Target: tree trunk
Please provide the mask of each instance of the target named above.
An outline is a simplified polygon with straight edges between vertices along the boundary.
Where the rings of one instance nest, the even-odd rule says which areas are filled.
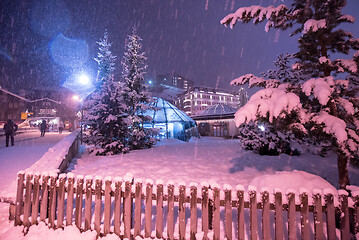
[[[345,154],[341,151],[338,151],[338,156],[337,160],[338,170],[340,189],[345,189],[347,185],[351,184],[349,182],[348,166],[347,168],[348,163],[348,159]]]

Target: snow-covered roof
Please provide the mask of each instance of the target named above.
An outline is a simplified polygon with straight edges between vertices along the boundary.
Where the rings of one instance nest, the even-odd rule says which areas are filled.
[[[207,108],[200,114],[201,116],[214,115],[218,115],[231,114],[236,112],[237,110],[237,109],[231,106],[224,104],[217,104],[212,106],[211,106]]]
[[[0,90],[7,94],[11,95],[24,101],[34,103],[32,102],[37,102],[46,100],[51,101],[58,104],[61,104],[61,102],[51,99],[46,97],[46,98],[37,99],[33,100],[28,99],[16,94],[11,92],[4,89],[0,86]]]
[[[153,121],[153,123],[159,123],[180,122],[194,122],[194,120],[190,118],[190,117],[173,105],[167,101],[161,98],[154,97],[155,100],[152,106],[158,109],[154,110],[148,110],[143,114],[152,117]]]

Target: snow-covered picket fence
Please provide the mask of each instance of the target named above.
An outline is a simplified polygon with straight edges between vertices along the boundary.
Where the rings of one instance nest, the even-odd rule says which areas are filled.
[[[15,225],[23,225],[27,228],[42,221],[46,223],[51,228],[62,228],[69,225],[76,225],[81,231],[94,230],[100,235],[115,234],[124,238],[134,238],[138,236],[146,238],[169,239],[243,239],[247,238],[254,239],[261,237],[266,240],[271,238],[280,239],[296,239],[300,236],[304,239],[321,239],[325,236],[329,239],[335,239],[339,236],[336,227],[336,214],[340,221],[340,231],[341,239],[350,239],[351,233],[358,234],[359,230],[359,192],[353,192],[353,198],[349,197],[347,191],[338,190],[338,202],[333,192],[320,190],[313,192],[313,199],[308,198],[308,193],[304,191],[297,195],[289,190],[284,194],[279,188],[270,194],[265,188],[258,192],[254,187],[250,187],[247,192],[241,185],[234,188],[228,185],[222,191],[219,185],[213,184],[203,184],[199,186],[193,183],[188,187],[181,183],[177,188],[171,182],[166,185],[161,181],[157,181],[154,185],[152,180],[136,180],[127,177],[114,179],[79,175],[75,177],[72,173],[58,175],[54,174],[44,175],[19,172],[15,217]],[[354,224],[348,219],[354,219]]]

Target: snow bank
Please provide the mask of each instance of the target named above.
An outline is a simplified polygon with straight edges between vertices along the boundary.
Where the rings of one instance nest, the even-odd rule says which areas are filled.
[[[31,171],[36,172],[34,171],[41,172],[46,171],[52,173],[57,173],[59,172],[59,168],[62,162],[65,158],[69,151],[69,149],[77,137],[80,132],[79,128],[67,136],[50,149],[36,162],[31,166],[25,170],[26,172]]]

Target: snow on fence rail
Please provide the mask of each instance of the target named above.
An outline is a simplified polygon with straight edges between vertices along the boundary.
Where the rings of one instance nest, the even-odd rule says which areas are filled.
[[[42,221],[46,223],[51,228],[62,228],[69,225],[75,224],[81,231],[94,230],[101,236],[113,233],[123,238],[134,238],[138,236],[147,238],[184,239],[225,239],[245,239],[245,236],[256,239],[260,236],[264,239],[281,239],[285,238],[294,239],[300,236],[304,239],[321,239],[325,236],[329,239],[336,239],[336,213],[339,214],[341,239],[350,239],[351,234],[359,234],[359,193],[355,193],[353,207],[348,206],[348,195],[346,191],[339,190],[339,204],[335,206],[333,193],[328,193],[322,195],[319,191],[313,194],[312,202],[308,197],[308,193],[303,192],[298,196],[291,192],[284,194],[278,190],[272,195],[267,191],[257,192],[254,188],[245,193],[244,188],[237,187],[236,191],[228,187],[223,191],[218,187],[203,186],[200,188],[193,184],[186,192],[186,186],[181,185],[177,188],[172,184],[165,185],[159,182],[155,185],[148,179],[146,183],[136,182],[131,179],[107,178],[103,181],[99,176],[94,179],[90,176],[84,177],[80,175],[76,178],[72,173],[57,175],[42,175],[19,172],[15,217],[15,225],[23,225],[29,227]],[[350,229],[350,219],[355,222],[354,229]],[[224,222],[220,222],[221,214],[224,215]],[[299,197],[300,203],[296,203],[295,197]],[[186,230],[186,221],[190,223]],[[274,234],[270,231],[274,225]],[[300,215],[300,223],[296,222]],[[299,223],[301,228],[296,228]]]

